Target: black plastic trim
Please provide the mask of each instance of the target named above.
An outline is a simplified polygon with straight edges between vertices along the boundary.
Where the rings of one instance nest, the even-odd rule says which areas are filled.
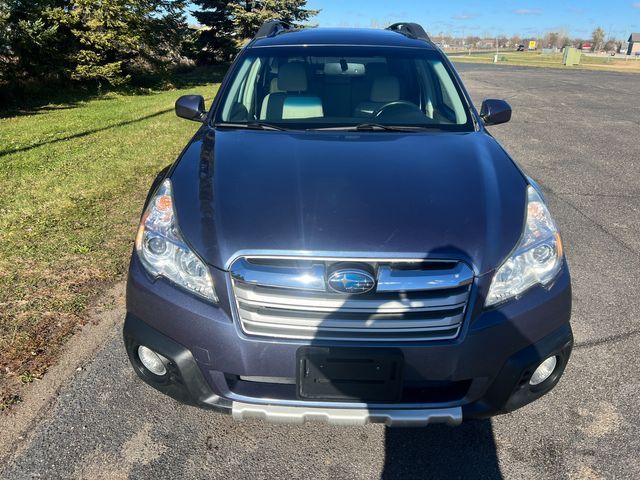
[[[479,401],[463,406],[463,415],[465,419],[474,418],[487,418],[492,416],[511,412],[542,397],[557,385],[565,369],[573,347],[573,336],[570,324],[566,323],[562,327],[535,344],[529,346],[512,356],[504,365],[485,394]],[[529,381],[532,374],[541,362],[552,355],[558,355],[558,363],[554,372],[548,379],[536,386],[530,386]]]
[[[204,408],[212,409],[227,413],[231,413],[231,401],[218,396],[211,390],[191,353],[188,349],[154,329],[132,314],[127,313],[123,330],[123,334],[125,345],[129,359],[136,373],[143,381],[157,390],[183,403]],[[141,363],[138,357],[137,351],[139,345],[144,345],[168,359],[166,366],[168,373],[160,377],[149,372]]]
[[[260,28],[254,37],[256,39],[264,38],[276,35],[284,31],[292,30],[293,26],[286,22],[279,20],[272,20],[264,23]]]
[[[388,30],[399,32],[414,38],[425,40],[431,42],[430,38],[424,29],[420,24],[409,22],[399,22],[391,25],[385,29]]]

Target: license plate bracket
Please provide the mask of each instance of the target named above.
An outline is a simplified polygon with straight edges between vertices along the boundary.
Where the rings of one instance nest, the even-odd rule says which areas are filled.
[[[302,347],[297,350],[297,393],[299,399],[322,401],[381,402],[396,402],[400,400],[402,386],[403,356],[401,351],[396,349],[382,349],[327,347]]]

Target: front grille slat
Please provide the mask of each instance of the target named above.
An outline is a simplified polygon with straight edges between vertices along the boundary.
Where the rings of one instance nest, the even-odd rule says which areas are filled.
[[[293,312],[279,309],[261,308],[254,309],[240,303],[239,308],[241,317],[245,321],[261,322],[286,325],[307,326],[323,329],[334,327],[345,328],[349,327],[362,329],[373,328],[421,328],[426,329],[444,326],[449,327],[460,324],[462,320],[463,308],[456,309],[452,314],[427,318],[421,317],[418,311],[418,315],[412,314],[406,318],[400,317],[390,314],[365,314],[337,311],[328,316],[320,314],[315,314],[308,312]]]
[[[292,339],[320,339],[346,341],[419,341],[452,339],[457,337],[461,328],[473,278],[473,271],[465,263],[452,261],[423,261],[357,261],[357,265],[369,271],[377,271],[377,286],[374,291],[360,295],[348,295],[329,291],[325,276],[341,259],[311,258],[302,259],[241,257],[231,265],[231,277],[241,328],[248,335]]]
[[[441,270],[395,270],[389,265],[381,266],[378,271],[377,292],[384,292],[438,290],[454,288],[470,284],[474,276],[471,271],[465,264],[459,263],[453,268],[447,270],[446,273]]]
[[[387,327],[381,327],[377,328],[371,327],[366,328],[366,332],[375,333],[405,333],[422,332],[426,330],[422,327],[408,327],[395,327],[391,328]],[[354,332],[361,333],[364,329],[359,326],[338,326],[334,324],[330,324],[322,327],[322,332],[327,332],[331,331],[336,332]],[[248,319],[243,320],[247,324],[251,324],[257,326],[267,326],[278,329],[283,325],[280,323],[273,323],[262,321],[255,321]],[[306,324],[302,325],[291,325],[292,328],[303,331],[316,332],[318,329],[316,325],[310,324]],[[447,331],[452,330],[452,326],[439,326],[428,329],[428,331]],[[313,336],[309,338],[316,338]]]
[[[249,285],[235,281],[235,294],[237,299],[248,303],[283,307],[298,310],[319,310],[356,309],[366,311],[387,311],[394,312],[413,311],[417,309],[425,310],[438,310],[462,306],[466,304],[468,295],[468,288],[464,287],[442,292],[438,295],[427,295],[427,291],[423,296],[404,297],[400,294],[390,295],[356,296],[350,297],[334,294],[309,294],[309,292],[292,292],[287,289],[266,288]]]
[[[442,329],[395,332],[390,332],[386,330],[358,330],[357,332],[329,330],[319,332],[314,329],[301,329],[293,328],[282,329],[281,326],[274,326],[270,324],[249,324],[244,325],[245,328],[250,327],[247,332],[250,335],[291,339],[314,340],[314,339],[329,340],[352,341],[377,341],[384,342],[407,341],[446,340],[455,339],[458,335],[459,331],[458,327],[444,330]]]

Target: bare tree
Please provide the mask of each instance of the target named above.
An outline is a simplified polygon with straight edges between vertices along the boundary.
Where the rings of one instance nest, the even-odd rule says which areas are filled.
[[[592,34],[592,51],[597,52],[602,50],[604,45],[605,32],[601,27],[597,27]]]
[[[571,40],[568,33],[567,29],[561,27],[558,31],[558,40],[556,46],[556,47],[561,48],[563,48],[567,46],[571,46]]]
[[[466,45],[472,47],[476,47],[476,44],[481,40],[479,37],[475,36],[467,36],[465,40]]]
[[[604,50],[607,52],[617,52],[619,47],[618,46],[618,42],[611,38],[605,42],[604,46]]]
[[[543,39],[543,44],[547,47],[552,48],[557,46],[559,39],[559,34],[556,32],[546,32]]]

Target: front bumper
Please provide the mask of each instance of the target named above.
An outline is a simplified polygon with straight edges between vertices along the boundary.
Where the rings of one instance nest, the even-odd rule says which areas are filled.
[[[402,403],[386,404],[305,401],[296,398],[294,386],[285,381],[295,377],[297,349],[311,342],[253,338],[244,335],[229,313],[231,309],[224,299],[229,297],[220,291],[221,305],[213,306],[177,289],[162,279],[152,280],[145,273],[133,255],[127,291],[127,316],[124,328],[124,338],[130,360],[140,378],[158,390],[184,403],[231,413],[236,419],[259,418],[274,422],[294,422],[319,421],[335,424],[383,423],[389,425],[420,426],[432,423],[459,424],[463,418],[483,418],[511,411],[535,400],[551,390],[558,382],[570,355],[573,342],[570,324],[571,296],[569,273],[566,266],[550,289],[533,288],[520,299],[489,311],[470,303],[464,330],[456,340],[414,344],[400,343],[393,346],[401,350],[405,359],[405,379],[411,387]],[[145,345],[168,359],[168,375],[161,379],[146,372],[137,357],[137,345]],[[537,387],[530,387],[528,380],[538,364],[551,355],[558,355],[559,363],[552,377]],[[481,277],[475,287],[473,298],[483,298],[483,283]],[[218,286],[225,285],[224,272],[216,272]],[[261,381],[243,381],[247,378]]]

